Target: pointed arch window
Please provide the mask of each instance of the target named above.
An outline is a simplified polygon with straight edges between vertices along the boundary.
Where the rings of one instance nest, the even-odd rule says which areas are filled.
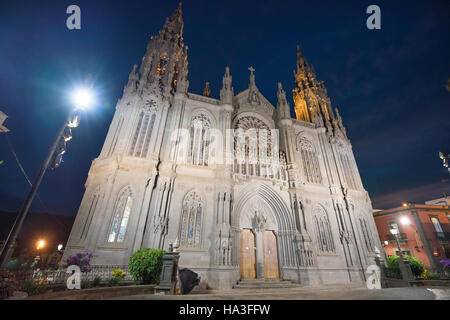
[[[180,246],[187,248],[199,248],[201,245],[201,238],[202,216],[204,208],[204,204],[202,199],[196,191],[192,191],[186,195],[183,201],[180,223],[179,240],[180,238]]]
[[[122,191],[117,200],[111,225],[108,234],[107,242],[111,243],[120,243],[124,241],[126,231],[133,203],[131,191],[128,187],[123,191]]]
[[[326,253],[335,253],[335,247],[332,234],[330,225],[327,214],[323,208],[319,206],[314,209],[313,216],[314,225],[317,241],[319,251]]]
[[[318,156],[313,145],[310,140],[303,136],[299,136],[297,140],[297,151],[300,152],[303,165],[303,169],[305,177],[307,182],[311,183],[322,184],[322,176],[320,168]]]
[[[143,110],[139,113],[137,125],[133,136],[131,146],[129,152],[129,156],[133,156],[137,157],[146,158],[147,157],[151,139],[156,117],[156,110],[157,112],[156,102],[152,100],[146,101]]]
[[[211,139],[210,135],[211,121],[209,117],[203,113],[191,118],[190,127],[190,147],[188,151],[188,163],[201,166],[207,166],[208,164],[210,139]]]
[[[374,244],[368,228],[366,219],[361,217],[359,220],[360,220],[360,226],[363,236],[366,247],[369,252],[373,252],[374,250]]]
[[[353,189],[357,189],[357,186],[353,168],[352,162],[348,153],[344,148],[345,147],[341,147],[339,153],[339,158],[344,176],[346,182],[349,188]]]
[[[91,199],[89,206],[88,212],[85,220],[80,238],[81,240],[86,238],[88,234],[91,223],[97,207],[100,196],[100,189],[101,188],[97,187]]]

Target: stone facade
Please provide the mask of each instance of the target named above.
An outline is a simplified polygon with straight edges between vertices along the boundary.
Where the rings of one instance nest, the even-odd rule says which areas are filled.
[[[254,238],[255,277],[264,277],[265,263],[277,263],[280,278],[294,280],[306,285],[365,281],[366,266],[373,264],[374,253],[381,247],[373,219],[370,199],[362,184],[349,140],[337,110],[333,112],[326,90],[298,49],[294,96],[297,119],[292,119],[286,95],[280,83],[278,87],[276,108],[260,93],[256,85],[254,69],[250,68],[249,88],[235,95],[229,68],[225,69],[220,99],[211,98],[207,89],[203,95],[189,93],[187,48],[182,39],[183,26],[181,5],[167,20],[162,30],[150,40],[140,67],[134,66],[116,110],[100,155],[93,162],[85,185],[86,189],[66,249],[64,258],[77,252],[88,251],[94,254],[93,264],[102,265],[126,265],[132,252],[144,247],[168,249],[170,243],[179,242],[180,265],[198,272],[202,278],[201,285],[213,288],[229,288],[242,276],[243,250],[253,250],[240,247],[242,229],[250,230]],[[265,242],[264,232],[273,232],[276,239],[275,262],[267,262]],[[239,131],[255,133],[241,139],[229,135]],[[254,149],[252,139],[265,142]]]

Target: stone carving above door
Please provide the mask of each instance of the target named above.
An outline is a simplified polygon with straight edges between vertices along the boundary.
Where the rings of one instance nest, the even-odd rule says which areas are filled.
[[[262,198],[256,196],[248,200],[248,201],[243,207],[241,212],[240,221],[240,228],[252,229],[256,232],[261,232],[265,230],[271,230],[276,231],[278,228],[271,209]]]

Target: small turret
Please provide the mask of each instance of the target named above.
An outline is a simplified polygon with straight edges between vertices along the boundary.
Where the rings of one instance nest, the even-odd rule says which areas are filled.
[[[232,100],[234,95],[234,90],[232,86],[232,77],[230,74],[230,70],[228,66],[227,65],[223,79],[223,85],[221,90],[220,91],[220,100],[221,100],[223,104],[232,104]]]
[[[278,118],[281,120],[282,119],[289,119],[291,118],[290,113],[290,107],[288,101],[287,103],[286,94],[284,90],[283,90],[281,82],[278,82],[278,86],[277,97],[278,100],[277,105]]]
[[[211,93],[210,86],[209,88],[210,83],[208,82],[206,82],[205,87],[203,91],[203,96],[210,97]]]

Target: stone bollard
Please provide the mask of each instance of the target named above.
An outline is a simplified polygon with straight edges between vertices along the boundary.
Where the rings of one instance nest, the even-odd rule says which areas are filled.
[[[168,294],[176,294],[177,275],[178,267],[179,252],[166,252],[163,257],[163,264],[160,279],[159,285],[155,287],[155,294],[163,295]]]
[[[407,258],[401,257],[398,258],[399,267],[402,277],[402,279],[410,285],[409,282],[410,281],[415,280],[415,276],[414,278],[410,265],[410,261]]]

